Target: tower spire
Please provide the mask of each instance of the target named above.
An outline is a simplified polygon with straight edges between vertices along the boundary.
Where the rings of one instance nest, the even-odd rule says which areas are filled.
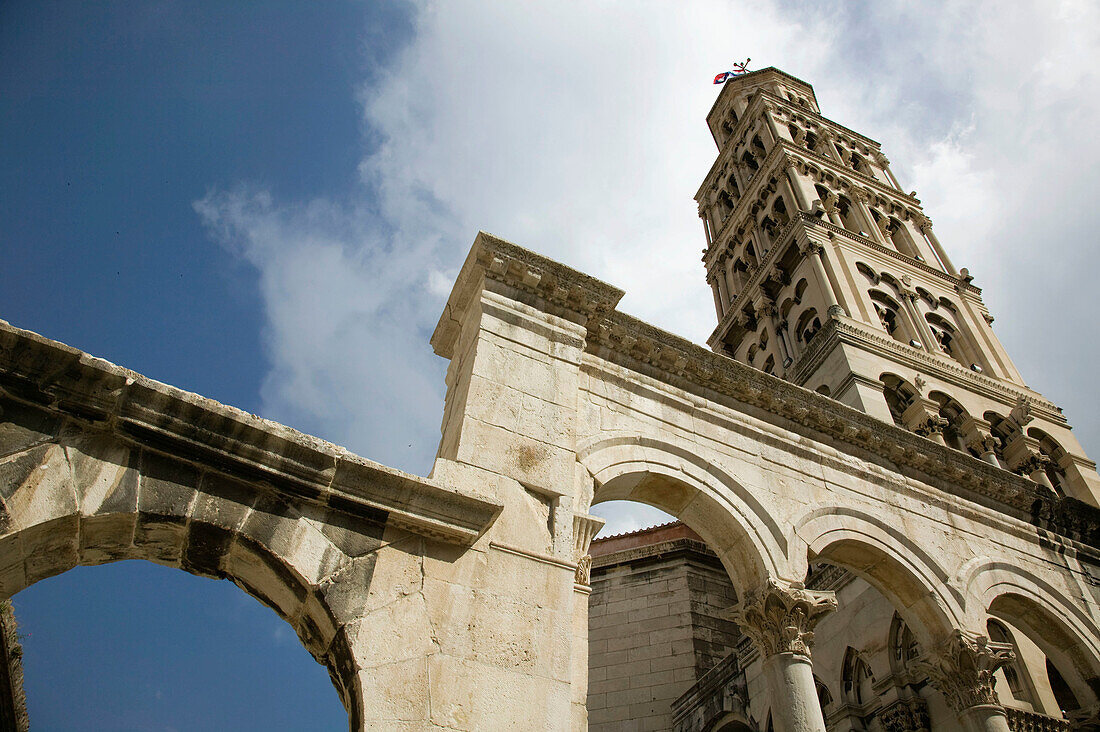
[[[992,329],[993,319],[967,269],[957,270],[937,238],[915,192],[904,192],[878,142],[822,116],[812,85],[771,67],[728,78],[706,120],[720,152],[696,195],[707,241],[703,259],[719,322],[708,341],[712,349],[1005,468],[1028,475],[1054,492],[1100,498],[1100,478],[1071,432],[1061,410],[1027,386]]]

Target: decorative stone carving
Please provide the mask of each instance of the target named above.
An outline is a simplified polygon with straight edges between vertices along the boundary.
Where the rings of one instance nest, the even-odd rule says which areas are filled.
[[[924,437],[928,437],[934,434],[939,434],[943,432],[944,428],[948,426],[949,422],[948,420],[938,415],[930,415],[922,422],[916,425],[913,431],[917,434]]]
[[[573,557],[577,565],[574,583],[582,585],[589,585],[592,558],[588,553],[589,548],[592,540],[605,523],[603,519],[592,515],[575,513],[573,517],[573,536],[574,540]]]
[[[1099,705],[1073,711],[1069,713],[1069,729],[1073,732],[1100,732],[1100,705]]]
[[[813,643],[813,629],[822,617],[838,608],[834,592],[806,590],[801,583],[785,584],[770,577],[765,584],[754,592],[746,595],[730,616],[752,640],[761,654],[766,658],[781,653],[792,653],[810,658],[810,649]]]
[[[1000,705],[994,689],[995,683],[994,673],[997,669],[1013,660],[1015,655],[1010,644],[990,642],[987,637],[956,630],[955,634],[937,648],[928,652],[914,663],[915,670],[927,674],[932,685],[943,694],[951,707],[958,713],[979,705],[994,706]]]
[[[902,699],[879,711],[877,715],[884,732],[924,732],[930,729],[930,721],[926,703],[923,698],[916,697]]]

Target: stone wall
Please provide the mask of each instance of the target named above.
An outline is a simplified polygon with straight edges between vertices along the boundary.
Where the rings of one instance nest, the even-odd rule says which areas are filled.
[[[590,599],[589,631],[590,647],[589,728],[595,732],[672,730],[671,703],[729,652],[738,636],[735,624],[720,617],[721,612],[735,603],[732,586],[718,559],[688,527],[677,523],[593,542],[592,593]]]

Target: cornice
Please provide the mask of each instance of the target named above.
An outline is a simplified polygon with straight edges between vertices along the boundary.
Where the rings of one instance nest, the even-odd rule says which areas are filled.
[[[910,267],[944,282],[957,291],[961,289],[974,294],[980,297],[982,290],[966,280],[958,278],[944,271],[889,248],[868,237],[851,232],[826,220],[817,218],[804,212],[798,212],[803,214],[803,220],[810,224],[821,228],[831,233],[842,237],[887,257],[898,261]]]
[[[823,163],[837,174],[837,177],[853,178],[858,181],[871,186],[891,197],[907,202],[916,208],[923,214],[923,210],[919,199],[884,183],[873,177],[840,164],[831,158],[827,157],[786,140],[780,140],[780,144],[784,145],[794,156],[806,158],[815,163]]]
[[[688,538],[679,538],[671,540],[664,541],[650,545],[624,549],[606,554],[593,556],[591,565],[593,570],[631,563],[651,558],[666,557],[670,555],[681,553],[693,553],[719,564],[718,556],[702,541]]]
[[[979,496],[1025,519],[1040,490],[1036,483],[883,421],[841,403],[697,345],[615,310],[590,333],[588,351],[593,355],[691,391],[721,395],[787,420],[789,425],[814,432],[822,442],[839,442],[889,459],[904,474],[913,472],[946,491],[973,502]]]
[[[838,343],[848,343],[906,366],[919,373],[924,373],[1001,403],[1009,409],[1023,396],[1030,401],[1037,415],[1052,423],[1066,425],[1065,417],[1057,406],[1036,392],[1014,388],[996,379],[975,373],[926,351],[914,348],[890,338],[871,331],[861,324],[842,318],[829,318],[812,340],[807,349],[787,371],[788,377],[793,383],[804,385]]]
[[[478,233],[470,252],[460,271],[445,308],[430,340],[434,353],[450,360],[468,306],[478,292],[484,278],[500,282],[582,324],[589,324],[613,309],[623,295],[623,291],[600,280],[522,247],[482,231]]]
[[[0,321],[0,396],[55,414],[85,429],[108,433],[122,441],[191,461],[201,468],[272,488],[286,496],[355,516],[379,520],[434,539],[470,546],[494,520],[503,508],[501,504],[367,460],[331,443],[203,397],[155,381],[65,345]]]

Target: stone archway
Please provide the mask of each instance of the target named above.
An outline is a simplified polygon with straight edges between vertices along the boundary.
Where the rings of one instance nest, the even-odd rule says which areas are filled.
[[[764,584],[768,578],[786,576],[786,541],[779,526],[756,497],[747,491],[727,472],[695,455],[688,447],[650,438],[612,436],[578,451],[578,459],[592,477],[594,483],[591,504],[614,500],[631,500],[653,506],[681,520],[695,530],[721,559],[739,596]]]
[[[0,538],[0,597],[6,599],[34,583],[77,567],[140,558],[197,575],[232,581],[290,624],[309,653],[327,668],[354,729],[358,729],[362,699],[355,662],[346,635],[347,609],[341,592],[333,592],[331,577],[335,572],[357,572],[370,582],[369,549],[379,545],[384,526],[375,522],[328,521],[345,525],[337,538],[343,548],[307,518],[308,512],[273,494],[221,475],[201,471],[183,460],[124,444],[105,435],[71,431],[53,441],[29,445],[0,464],[6,522]]]

